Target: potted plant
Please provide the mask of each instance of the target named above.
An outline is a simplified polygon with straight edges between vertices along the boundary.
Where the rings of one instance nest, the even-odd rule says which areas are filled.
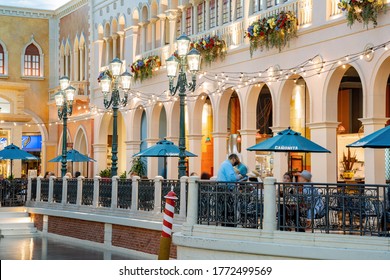
[[[103,178],[109,178],[113,177],[111,175],[111,170],[110,168],[106,168],[106,169],[100,171],[99,176]]]
[[[129,174],[135,174],[140,177],[145,176],[146,176],[147,167],[146,166],[146,162],[140,157],[134,157],[131,162],[132,166],[130,169]]]
[[[197,49],[200,53],[202,57],[202,61],[206,61],[205,62],[208,66],[218,58],[220,58],[222,61],[225,57],[227,52],[226,49],[227,49],[225,41],[221,39],[217,36],[212,36],[208,35],[199,39],[194,42],[193,42],[191,46]]]
[[[343,158],[341,162],[343,166],[344,171],[342,175],[343,178],[346,179],[351,179],[353,178],[355,173],[355,169],[353,169],[354,165],[358,160],[357,159],[356,154],[352,155],[351,154],[350,148],[348,148],[348,151],[346,155],[343,151]]]
[[[385,11],[385,7],[384,0],[341,0],[338,4],[338,8],[345,12],[348,26],[352,26],[355,22],[362,22],[364,26],[368,27],[369,22],[372,21],[374,27],[378,26],[377,25],[377,18],[379,13]]]

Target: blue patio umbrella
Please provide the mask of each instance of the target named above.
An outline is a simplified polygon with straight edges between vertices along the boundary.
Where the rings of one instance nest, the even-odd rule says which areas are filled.
[[[133,155],[133,157],[163,157],[164,159],[164,176],[166,179],[166,158],[169,157],[179,157],[179,153],[180,151],[179,147],[172,142],[165,139],[159,141],[154,145]],[[185,151],[185,156],[188,157],[197,157],[197,155],[187,151]]]
[[[73,162],[97,162],[94,159],[82,154],[78,151],[74,149],[72,149],[67,151],[67,156],[66,158],[68,162],[72,162],[72,173],[73,171]],[[56,157],[48,161],[51,162],[61,162],[62,160],[62,155],[60,155]],[[87,166],[87,175],[88,173],[88,164]]]
[[[347,146],[347,147],[356,148],[360,147],[365,148],[390,148],[390,126],[385,126],[387,127],[382,128],[348,145]]]
[[[74,149],[72,149],[67,151],[67,161],[72,162],[97,162],[94,159],[82,154],[78,151]],[[51,162],[61,162],[62,160],[62,155],[60,155],[56,157],[48,161]]]
[[[11,160],[11,175],[13,174],[12,172],[12,168],[13,160],[17,159],[24,160],[38,160],[38,158],[31,154],[27,152],[22,150],[17,146],[13,144],[11,144],[7,146],[2,150],[0,152],[0,160],[4,160],[8,159]]]
[[[289,128],[278,133],[275,136],[253,146],[246,149],[252,151],[261,151],[284,152],[300,152],[323,153],[330,153],[330,151],[302,136],[301,137],[301,133],[294,131]]]

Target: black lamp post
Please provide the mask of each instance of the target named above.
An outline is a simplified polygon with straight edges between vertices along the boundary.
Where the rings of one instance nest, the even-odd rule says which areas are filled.
[[[60,78],[60,86],[61,90],[55,95],[55,100],[58,111],[58,116],[60,120],[63,120],[63,128],[62,145],[61,174],[62,178],[66,174],[67,170],[67,123],[68,115],[71,116],[73,107],[74,95],[76,90],[74,87],[70,86],[70,82],[68,76],[64,76]]]
[[[200,53],[194,48],[188,52],[190,45],[190,38],[184,34],[177,38],[177,52],[179,59],[174,56],[172,56],[166,60],[167,72],[169,79],[169,87],[171,95],[175,95],[178,89],[179,90],[180,106],[180,125],[179,148],[179,153],[178,172],[179,178],[186,175],[185,157],[185,116],[184,105],[186,93],[186,89],[193,91],[195,90],[196,82],[196,75],[200,67]],[[187,83],[187,74],[186,76],[187,66],[192,78],[192,82]],[[177,75],[177,71],[180,66],[178,78],[176,86],[174,86],[174,80]]]
[[[120,74],[122,66],[122,61],[116,57],[110,64],[110,71],[106,72],[103,77],[100,81],[102,90],[104,97],[104,105],[107,110],[112,105],[113,113],[113,124],[112,147],[112,157],[111,176],[117,176],[117,164],[118,156],[117,158],[118,148],[117,121],[117,118],[119,105],[126,106],[128,98],[128,92],[130,89],[131,80],[132,76],[129,72],[125,71],[124,73]],[[122,89],[124,92],[124,97],[121,99],[119,89]],[[108,96],[111,91],[111,97]]]

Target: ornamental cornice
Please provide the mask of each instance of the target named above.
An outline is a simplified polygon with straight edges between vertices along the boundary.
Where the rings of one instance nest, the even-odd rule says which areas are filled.
[[[89,0],[80,0],[78,1],[72,1],[62,6],[56,10],[54,12],[55,16],[59,18],[61,18],[71,13],[81,7],[88,4],[89,2]]]
[[[15,7],[1,6],[0,7],[0,15],[5,16],[25,17],[27,18],[48,19],[52,18],[54,16],[54,12],[52,11],[46,10],[32,9]]]

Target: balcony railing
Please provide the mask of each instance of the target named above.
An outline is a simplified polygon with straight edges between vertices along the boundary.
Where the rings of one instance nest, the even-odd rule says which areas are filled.
[[[88,97],[89,95],[89,82],[87,81],[71,81],[71,85],[75,88],[76,88],[76,92],[74,98],[77,99],[84,99]],[[55,98],[54,97],[56,93],[60,90],[60,87],[59,86],[48,90],[50,91],[49,92],[49,101],[54,101]]]
[[[221,182],[183,177],[180,181],[174,180],[165,180],[158,176],[152,180],[141,180],[137,177],[132,179],[120,179],[116,176],[112,179],[103,179],[99,177],[92,179],[79,178],[66,180],[53,177],[49,179],[37,178],[28,180],[27,197],[26,205],[32,207],[37,206],[41,207],[66,206],[68,211],[79,211],[93,209],[127,211],[142,213],[160,214],[164,211],[165,203],[164,196],[173,189],[178,198],[176,202],[175,213],[182,217],[187,217],[187,225],[196,224],[207,226],[218,226],[301,232],[335,234],[346,234],[366,236],[390,236],[390,185],[308,183],[303,186],[299,183],[278,183],[272,178],[266,178],[265,183],[251,182]],[[7,193],[8,188],[2,188],[2,193]]]

